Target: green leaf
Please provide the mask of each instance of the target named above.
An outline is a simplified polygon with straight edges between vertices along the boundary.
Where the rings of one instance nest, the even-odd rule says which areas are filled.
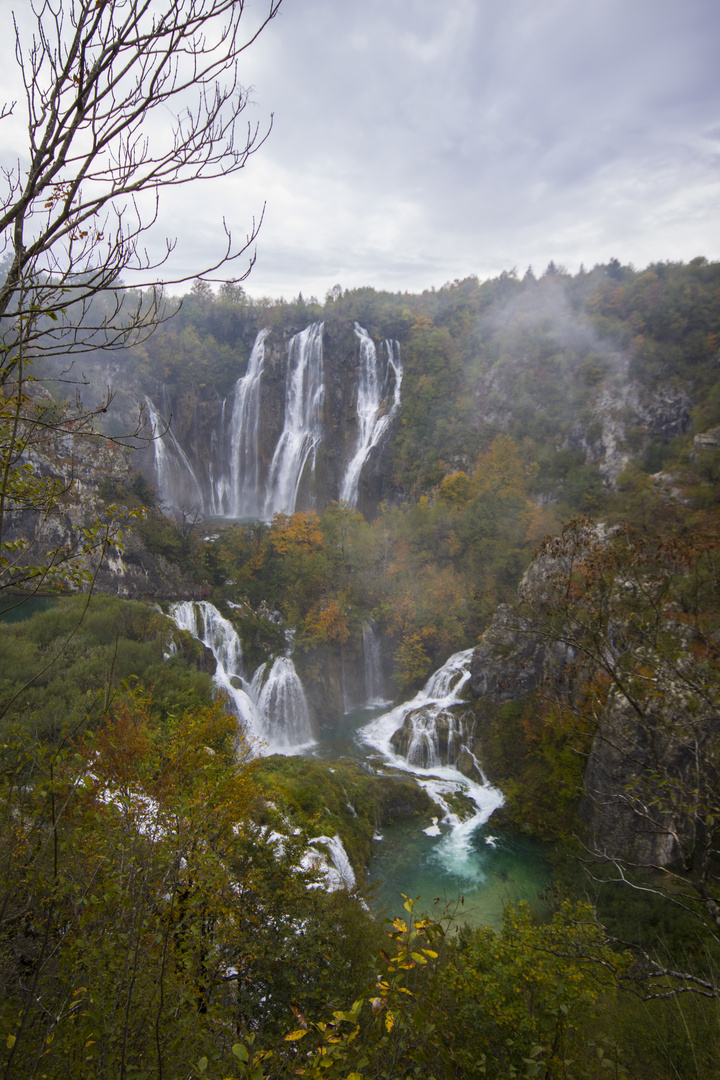
[[[249,1056],[247,1048],[242,1044],[235,1044],[232,1048],[232,1052],[240,1061],[245,1062],[249,1061]]]

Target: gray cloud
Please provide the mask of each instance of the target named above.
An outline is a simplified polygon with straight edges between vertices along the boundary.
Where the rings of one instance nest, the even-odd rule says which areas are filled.
[[[720,5],[714,0],[504,0],[341,0],[284,0],[280,13],[246,57],[241,77],[253,87],[252,117],[276,116],[272,136],[241,175],[207,189],[190,189],[165,200],[160,228],[180,238],[175,266],[189,273],[211,259],[223,213],[236,232],[243,233],[267,201],[266,220],[258,242],[258,262],[246,288],[255,295],[322,295],[335,283],[415,290],[473,273],[484,276],[531,263],[541,270],[551,258],[571,269],[616,257],[639,265],[660,258],[720,257],[718,146],[720,119],[716,49],[720,34]]]

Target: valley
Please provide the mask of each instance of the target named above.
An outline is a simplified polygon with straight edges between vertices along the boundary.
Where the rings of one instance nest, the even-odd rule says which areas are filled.
[[[152,336],[117,355],[95,350],[83,358],[81,404],[52,389],[72,357],[37,359],[23,411],[23,440],[3,523],[3,595],[9,606],[48,597],[42,610],[0,625],[7,989],[5,1022],[19,1006],[27,1024],[21,1061],[31,1061],[51,1000],[56,1014],[54,1060],[92,1070],[124,1031],[141,1074],[143,1055],[176,1062],[201,1044],[207,1069],[251,1075],[378,1075],[390,1043],[433,1075],[558,1075],[560,1042],[577,1075],[656,1076],[712,1076],[718,1000],[718,558],[720,265],[700,259],[637,270],[613,262],[573,276],[560,270],[459,281],[418,295],[335,289],[324,301],[252,301],[236,285],[214,292],[199,280]],[[147,1013],[119,1025],[121,1002],[153,1002]],[[25,998],[25,965],[35,972],[43,994]],[[109,384],[112,401],[88,423],[77,418],[99,408]],[[481,1065],[496,1051],[506,1072]],[[473,1057],[464,1057],[460,1032],[468,1030]],[[162,1019],[169,998],[181,1025]],[[680,1009],[687,1031],[673,1039]]]

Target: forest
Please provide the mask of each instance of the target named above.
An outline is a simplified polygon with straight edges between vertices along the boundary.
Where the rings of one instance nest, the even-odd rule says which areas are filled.
[[[615,261],[571,276],[559,267],[460,281],[417,295],[334,288],[324,300],[251,300],[237,284],[214,290],[202,279],[173,301],[156,332],[117,355],[98,349],[83,357],[85,409],[94,409],[107,376],[119,392],[90,428],[62,420],[62,446],[45,433],[74,406],[52,379],[68,363],[64,353],[34,361],[50,390],[29,387],[19,456],[12,399],[4,398],[3,618],[0,624],[0,944],[3,974],[0,1043],[5,1077],[187,1077],[704,1077],[720,1076],[720,836],[718,635],[720,631],[720,265],[700,258],[637,269]],[[473,777],[476,763],[505,799],[490,820],[491,842],[533,841],[549,869],[542,897],[510,903],[490,926],[464,918],[464,896],[398,895],[393,910],[379,905],[368,870],[380,833],[404,821],[419,830],[442,811],[414,775],[430,771],[429,749],[414,771],[339,755],[261,753],[237,706],[252,678],[291,655],[316,740],[333,734],[359,681],[368,625],[381,641],[385,712],[414,698],[457,651],[472,653],[470,673],[447,713],[462,718],[463,753],[451,753],[445,732],[442,761]],[[298,334],[322,322],[327,411],[352,402],[359,328],[403,373],[399,403],[363,468],[354,505],[335,496],[355,428],[342,444],[328,428],[298,483],[296,503],[265,518],[219,517],[200,504],[167,499],[156,445],[171,436],[194,469],[219,402],[237,400],[258,335],[267,330],[266,357],[287,359]],[[225,659],[225,684],[206,636],[183,627],[181,605],[220,614],[242,653],[242,674]],[[166,410],[164,436],[119,440],[133,409],[147,402]],[[69,482],[47,489],[69,455],[75,461]],[[471,808],[458,795],[452,811],[467,819]],[[282,381],[268,358],[268,384]]]

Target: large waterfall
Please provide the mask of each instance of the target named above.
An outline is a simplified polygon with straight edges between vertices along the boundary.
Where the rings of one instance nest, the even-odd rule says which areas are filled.
[[[268,346],[269,328],[258,332],[245,372],[224,401],[196,402],[189,434],[187,419],[180,438],[166,391],[161,390],[160,405],[146,399],[152,429],[157,437],[153,445],[156,483],[162,504],[200,507],[208,516],[270,519],[277,510],[289,513],[315,505],[314,476],[319,452],[325,453],[324,484],[321,497],[326,503],[335,497],[357,506],[362,475],[399,409],[402,374],[398,343],[387,340],[377,347],[365,329],[354,323],[354,332],[358,345],[357,381],[350,379],[346,356],[335,357],[333,410],[327,410],[325,359],[323,349],[324,324],[317,321],[292,337],[288,343],[285,370],[281,373],[278,352]],[[341,446],[351,447],[343,464]]]
[[[149,398],[145,397],[145,406],[148,411],[158,489],[161,503],[166,506],[193,506],[203,509],[204,503],[201,487],[186,454],[177,440],[170,425],[169,410],[167,419],[162,417]]]
[[[228,421],[226,418],[228,399],[222,402],[219,430],[220,438],[213,433],[211,444],[210,474],[211,494],[209,510],[214,516],[247,517],[263,517],[265,492],[262,480],[259,447],[260,417],[260,391],[265,359],[265,342],[270,330],[266,328],[258,332],[248,363],[245,375],[238,379],[233,392],[234,398]]]
[[[284,427],[273,456],[268,476],[264,509],[264,516],[267,520],[277,511],[291,513],[295,510],[299,487],[307,465],[314,469],[316,450],[323,436],[322,410],[324,397],[322,336],[324,323],[314,323],[291,339],[288,354],[286,383]]]
[[[314,742],[312,726],[302,686],[290,657],[279,657],[265,677],[265,664],[256,673],[251,684],[243,676],[242,652],[240,640],[232,624],[208,601],[181,601],[171,605],[170,614],[177,626],[203,642],[211,651],[216,661],[215,683],[229,698],[249,737],[258,741],[262,753],[294,753]]]
[[[340,488],[340,499],[355,507],[358,501],[360,479],[363,467],[373,448],[377,446],[399,407],[403,372],[399,352],[399,345],[389,340],[384,341],[385,361],[381,360],[375,345],[365,329],[355,322],[354,329],[360,344],[360,357],[356,407],[358,420],[358,432],[355,452],[348,464]],[[387,401],[390,390],[391,375],[394,375],[392,404]]]

